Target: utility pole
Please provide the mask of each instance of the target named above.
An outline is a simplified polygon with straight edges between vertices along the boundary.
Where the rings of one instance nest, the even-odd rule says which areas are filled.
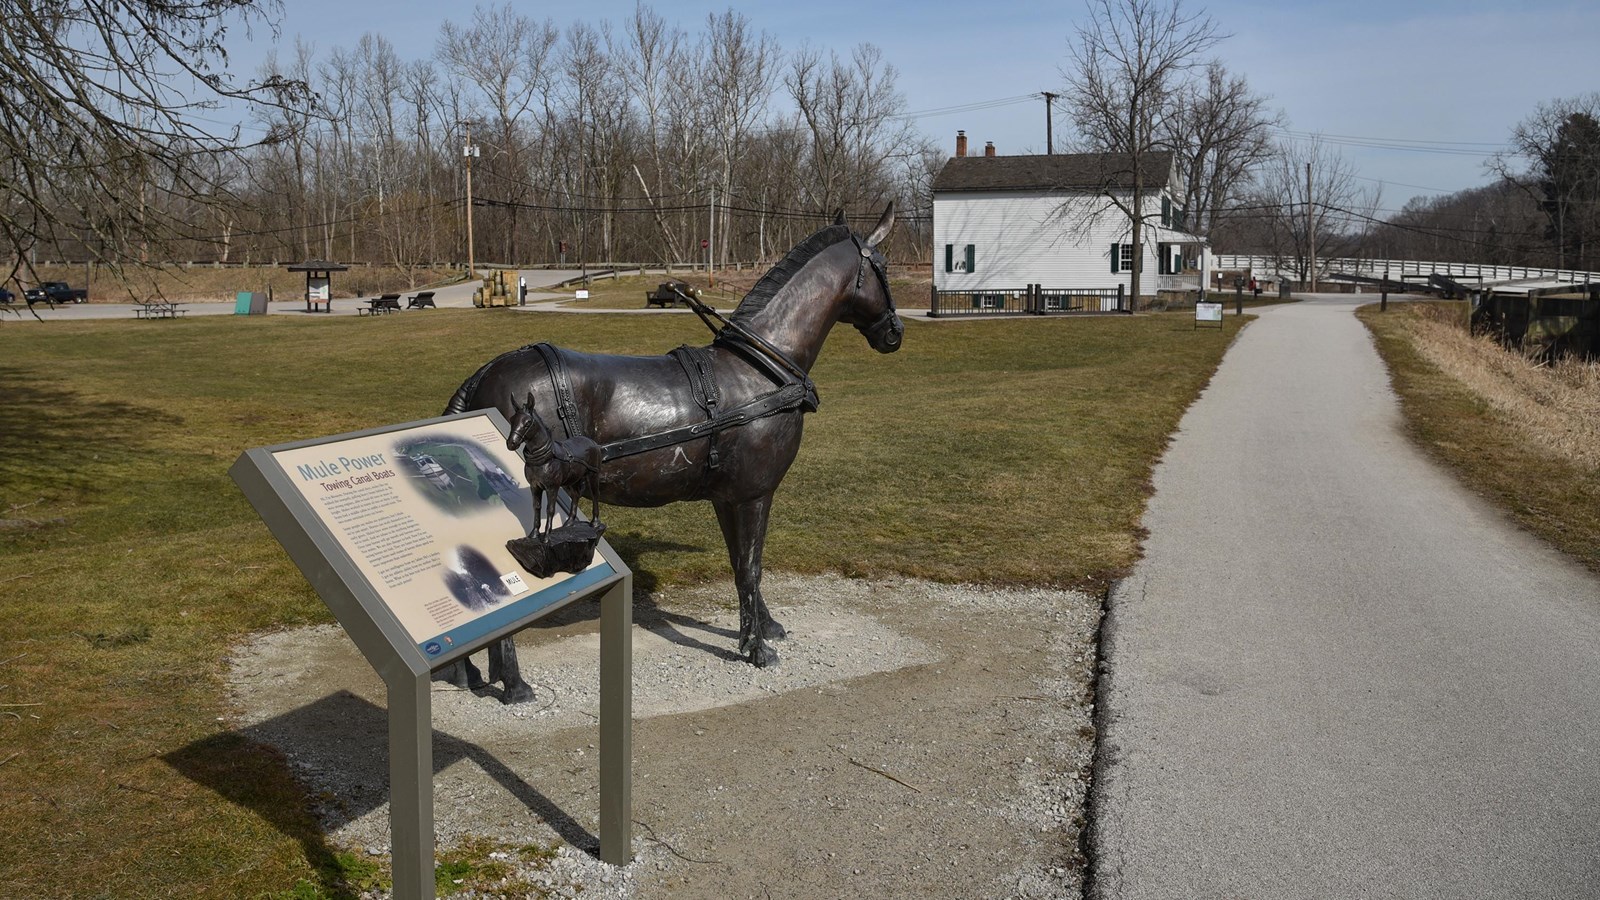
[[[472,144],[470,132],[472,124],[471,120],[464,120],[465,140],[463,151],[466,167],[466,227],[467,249],[469,265],[468,272],[469,279],[476,279],[473,231],[473,203],[472,174],[473,160],[479,156],[479,148]]]
[[[1049,92],[1041,92],[1045,100],[1046,110],[1047,144],[1047,155],[1053,155],[1053,124],[1052,120],[1053,104],[1054,99],[1060,95]]]
[[[1307,192],[1306,213],[1309,247],[1309,260],[1308,275],[1310,286],[1309,290],[1314,293],[1317,289],[1316,276],[1316,241],[1314,211],[1312,199],[1312,166],[1309,160],[1306,164],[1306,186]]]

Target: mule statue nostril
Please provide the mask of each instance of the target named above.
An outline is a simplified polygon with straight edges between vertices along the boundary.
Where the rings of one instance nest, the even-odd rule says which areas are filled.
[[[896,327],[887,333],[883,341],[883,345],[880,351],[885,353],[897,351],[900,348],[903,334],[903,327],[897,320]]]

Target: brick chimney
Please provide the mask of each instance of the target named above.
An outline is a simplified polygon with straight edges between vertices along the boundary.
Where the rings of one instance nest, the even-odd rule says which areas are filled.
[[[996,149],[993,142],[986,142],[985,151],[985,157],[992,158],[996,156]]]
[[[958,130],[956,141],[955,157],[966,157],[967,153],[967,139],[964,130]]]

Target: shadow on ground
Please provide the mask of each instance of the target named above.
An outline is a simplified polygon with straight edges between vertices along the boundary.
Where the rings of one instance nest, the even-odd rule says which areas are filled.
[[[266,746],[317,746],[337,751],[320,757],[352,760],[341,772],[318,773],[319,778],[341,784],[338,798],[329,800],[322,817],[331,831],[388,804],[387,766],[364,765],[355,761],[388,758],[388,712],[348,691],[339,691],[290,712],[240,730],[206,738],[164,755],[163,760],[185,777],[212,790],[229,801],[254,811],[286,836],[302,844],[307,857],[320,872],[338,870],[324,836],[304,809],[285,809],[279,796],[263,795],[255,778],[242,778],[237,766],[243,742]],[[598,853],[598,838],[550,799],[477,744],[435,729],[433,733],[433,774],[468,759],[548,825],[563,840],[592,854]]]

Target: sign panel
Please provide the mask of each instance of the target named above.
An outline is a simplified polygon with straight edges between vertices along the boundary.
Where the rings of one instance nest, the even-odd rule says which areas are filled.
[[[1223,308],[1221,303],[1200,302],[1195,305],[1196,322],[1214,322],[1221,323],[1223,319]]]
[[[255,459],[299,520],[314,520],[324,554],[342,553],[410,642],[429,660],[443,661],[518,622],[527,620],[617,573],[601,552],[585,572],[539,579],[522,570],[503,545],[528,533],[535,521],[533,501],[518,454],[506,448],[502,426],[484,412],[461,417],[256,451]],[[556,512],[558,525],[571,511],[565,505]]]
[[[575,299],[580,300],[585,300],[590,298],[590,292],[586,289],[578,289],[575,293]]]
[[[315,302],[327,302],[330,298],[330,277],[308,277],[308,300]]]

